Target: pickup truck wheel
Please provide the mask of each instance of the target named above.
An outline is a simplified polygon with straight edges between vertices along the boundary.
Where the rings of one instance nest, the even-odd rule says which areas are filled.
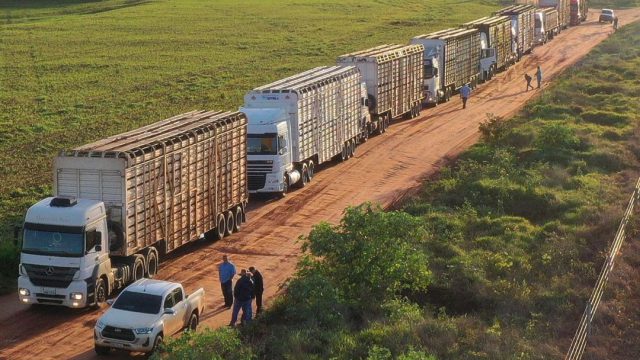
[[[193,314],[192,312],[188,325],[187,330],[192,331],[196,331],[199,322],[198,315],[194,312]]]
[[[150,353],[153,353],[159,350],[160,346],[161,348],[163,344],[163,336],[159,334],[159,335],[156,336],[152,349]]]
[[[225,235],[230,235],[234,232],[235,226],[235,217],[233,213],[234,212],[228,211],[226,214],[226,230]]]
[[[98,308],[103,304],[106,302],[107,292],[106,285],[104,281],[104,279],[100,278],[96,281],[95,290],[95,307]]]
[[[108,355],[110,351],[110,348],[108,347],[102,346],[95,344],[94,345],[94,349],[97,355]]]

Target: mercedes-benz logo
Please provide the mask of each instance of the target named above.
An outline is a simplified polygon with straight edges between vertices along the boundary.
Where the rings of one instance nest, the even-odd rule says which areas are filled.
[[[46,269],[45,273],[47,276],[51,276],[54,272],[55,271],[53,267],[51,266]]]

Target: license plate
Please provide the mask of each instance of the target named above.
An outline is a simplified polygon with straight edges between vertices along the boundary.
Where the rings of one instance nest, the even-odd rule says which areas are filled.
[[[56,292],[55,288],[42,288],[42,293],[48,295],[56,295]]]

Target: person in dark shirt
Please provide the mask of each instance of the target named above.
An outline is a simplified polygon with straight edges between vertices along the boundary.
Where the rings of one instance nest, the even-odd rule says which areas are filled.
[[[242,317],[242,323],[249,323],[252,318],[252,302],[254,286],[249,273],[243,268],[239,274],[240,278],[236,283],[233,294],[234,298],[232,314],[232,318],[229,326],[235,326],[240,308],[243,312]]]
[[[262,310],[262,297],[264,289],[263,283],[263,279],[262,275],[256,268],[252,266],[253,267],[249,267],[249,271],[252,275],[253,280],[254,284],[254,294],[256,302],[256,315],[260,314]]]
[[[524,77],[526,81],[526,91],[530,90],[529,89],[530,87],[533,91],[534,89],[534,88],[531,84],[532,78],[529,74],[525,74]]]

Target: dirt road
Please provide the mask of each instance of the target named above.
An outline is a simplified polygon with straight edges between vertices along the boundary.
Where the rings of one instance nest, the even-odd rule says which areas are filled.
[[[525,92],[524,71],[533,74],[538,63],[542,65],[545,76],[544,85],[563,70],[576,62],[611,33],[611,26],[590,22],[565,31],[547,45],[537,48],[516,65],[474,91],[466,109],[462,110],[458,99],[432,109],[425,109],[419,118],[394,123],[386,134],[373,138],[358,148],[354,159],[322,169],[307,187],[289,194],[285,199],[254,201],[248,214],[249,220],[241,232],[214,244],[195,243],[163,264],[159,278],[183,282],[189,291],[202,286],[206,288],[208,310],[202,320],[205,326],[215,327],[229,323],[230,312],[221,308],[223,303],[217,277],[217,265],[222,253],[227,253],[239,269],[253,265],[260,269],[265,278],[267,306],[284,281],[293,274],[300,251],[298,236],[308,233],[313,225],[323,220],[338,222],[345,206],[358,204],[370,200],[387,206],[420,184],[421,180],[438,170],[439,166],[478,140],[478,125],[485,120],[488,112],[504,118],[514,114],[530,99],[539,94],[540,90]],[[28,308],[17,305],[17,294],[0,298],[0,358],[7,359],[32,358],[45,359],[62,358],[85,359],[94,358],[92,330],[100,311],[80,311],[58,308]],[[640,8],[619,12],[622,25],[640,19]],[[120,352],[110,358],[126,356]]]

